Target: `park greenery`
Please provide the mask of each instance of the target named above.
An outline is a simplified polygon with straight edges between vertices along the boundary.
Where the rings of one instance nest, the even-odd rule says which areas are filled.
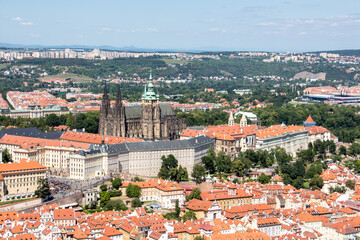
[[[2,162],[5,163],[13,162],[12,159],[12,157],[8,149],[6,148],[3,149],[1,155],[2,153]]]
[[[46,201],[47,200],[48,200],[51,195],[50,185],[49,184],[46,178],[42,178],[38,179],[38,187],[36,191],[35,189],[35,195],[40,198]]]
[[[170,155],[161,157],[162,163],[161,167],[158,174],[158,177],[165,180],[170,180],[179,182],[182,181],[187,181],[188,179],[188,172],[186,168],[187,167],[178,166],[178,161],[171,153]]]
[[[130,183],[126,188],[126,196],[130,198],[140,198],[141,196],[141,189],[138,185],[132,184]]]

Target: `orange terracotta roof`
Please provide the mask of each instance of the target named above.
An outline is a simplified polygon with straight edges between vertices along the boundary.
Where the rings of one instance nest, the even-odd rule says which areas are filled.
[[[296,126],[290,125],[292,126],[273,125],[273,126],[263,129],[258,130],[256,131],[256,135],[258,139],[263,139],[270,138],[283,135],[288,133],[297,132],[301,132],[306,131],[308,130],[304,127],[300,126]]]
[[[32,160],[26,159],[21,159],[20,162],[6,163],[1,163],[0,166],[0,173],[2,174],[6,174],[12,172],[22,171],[27,170],[46,171],[46,167],[45,167],[37,162]]]
[[[72,209],[54,209],[54,220],[72,219],[75,219],[74,212],[74,210]]]
[[[4,135],[0,140],[0,144],[14,145],[19,146],[23,149],[29,150],[30,149],[35,148],[39,146],[46,147],[58,147],[69,148],[84,149],[88,149],[90,144],[86,143],[81,143],[62,141],[61,140],[47,139],[36,138],[20,136],[10,135]]]
[[[186,208],[195,211],[206,211],[212,206],[212,202],[208,201],[204,201],[196,199],[192,199],[186,204]]]
[[[213,191],[203,192],[201,194],[202,199],[204,200],[211,201],[224,199],[243,198],[249,198],[253,196],[249,194],[247,194],[244,190],[240,189],[237,189],[236,192],[237,193],[233,195],[229,195],[228,190]]]
[[[141,188],[156,188],[163,191],[176,191],[183,190],[177,182],[167,181],[166,181],[162,179],[156,179],[152,180],[148,180],[143,182],[133,182],[131,183],[127,182],[123,183],[121,187],[125,188],[130,184],[137,185]]]
[[[309,115],[305,122],[306,123],[314,123],[314,121],[310,115]]]
[[[330,132],[329,130],[323,127],[319,126],[311,126],[309,127],[304,127],[308,130],[308,134],[311,135],[322,134],[326,132]]]
[[[131,138],[127,138],[112,136],[96,134],[79,132],[67,131],[61,136],[61,140],[65,140],[69,141],[85,143],[94,144],[101,144],[103,139],[105,144],[116,144],[126,142],[140,142],[144,141],[141,139]]]

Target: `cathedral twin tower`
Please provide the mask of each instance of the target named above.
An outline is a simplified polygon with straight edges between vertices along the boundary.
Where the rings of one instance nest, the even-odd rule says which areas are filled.
[[[173,140],[179,138],[180,132],[185,129],[185,122],[181,119],[177,119],[169,103],[159,103],[159,96],[154,91],[154,87],[150,76],[150,81],[144,89],[144,94],[143,92],[141,103],[131,106],[124,106],[122,103],[120,85],[118,85],[117,95],[114,108],[111,107],[108,92],[105,83],[102,102],[100,110],[99,133],[103,135],[108,135],[112,136],[141,138],[147,141],[162,140]]]

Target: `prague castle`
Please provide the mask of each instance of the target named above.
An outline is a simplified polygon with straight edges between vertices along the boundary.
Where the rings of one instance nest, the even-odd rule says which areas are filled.
[[[99,133],[103,135],[108,135],[122,137],[130,137],[141,138],[146,141],[163,140],[171,140],[178,139],[180,135],[180,132],[186,128],[184,121],[181,119],[177,119],[169,103],[159,103],[159,96],[154,91],[154,87],[150,77],[150,82],[145,86],[141,104],[132,106],[123,106],[122,101],[120,87],[119,85],[114,109],[110,106],[110,102],[106,86],[104,88],[104,93],[100,112]]]

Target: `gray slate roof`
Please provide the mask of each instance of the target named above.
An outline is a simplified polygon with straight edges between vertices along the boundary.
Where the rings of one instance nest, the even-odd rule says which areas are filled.
[[[96,154],[102,152],[107,152],[110,154],[117,154],[126,152],[139,151],[158,151],[167,150],[186,149],[186,148],[190,149],[206,145],[213,144],[215,140],[206,136],[200,136],[185,140],[160,141],[148,142],[138,142],[114,144],[110,145],[92,146],[89,151],[79,151],[80,155],[92,154]]]
[[[126,106],[125,109],[125,117],[128,119],[141,118],[141,105],[134,105],[132,106]],[[169,103],[160,103],[160,116],[163,117],[170,115],[174,115],[174,113]]]
[[[65,131],[51,132],[43,132],[39,130],[36,128],[14,128],[10,129],[5,129],[1,131],[0,132],[0,140],[5,134],[10,135],[12,135],[21,136],[39,138],[48,139],[59,139],[64,132]]]

